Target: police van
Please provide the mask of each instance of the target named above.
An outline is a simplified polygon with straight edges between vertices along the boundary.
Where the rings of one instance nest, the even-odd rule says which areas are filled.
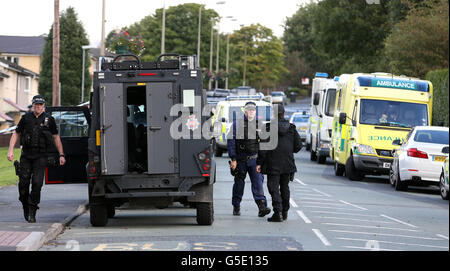
[[[312,86],[312,94],[310,114],[311,114],[306,134],[307,149],[311,151],[310,156],[311,161],[316,161],[321,164],[325,163],[326,159],[329,155],[333,123],[335,99],[336,97],[336,91],[337,87],[335,79],[329,79],[327,73],[316,73]]]
[[[60,167],[48,167],[46,171],[46,184],[61,183],[88,182],[90,214],[90,221],[93,226],[105,226],[110,218],[114,217],[116,208],[126,203],[130,207],[150,207],[165,208],[177,202],[197,210],[197,222],[201,225],[211,225],[214,219],[213,200],[213,185],[215,181],[215,164],[209,137],[201,135],[202,127],[208,122],[209,114],[203,114],[206,104],[206,95],[202,88],[202,74],[196,65],[196,56],[182,56],[175,54],[166,54],[159,57],[156,62],[142,62],[138,57],[131,55],[122,55],[115,58],[113,62],[102,64],[102,70],[94,73],[94,82],[90,102],[90,110],[86,107],[49,107],[46,111],[52,114],[57,122],[66,156],[67,164]]]
[[[433,87],[431,82],[414,78],[383,73],[373,73],[369,74],[358,73],[349,75],[340,76],[334,114],[332,138],[331,157],[334,161],[335,175],[340,177],[345,173],[350,180],[361,180],[366,174],[375,175],[388,175],[393,159],[392,150],[396,147],[392,144],[394,140],[404,141],[409,131],[416,126],[427,126],[431,124],[432,119]]]
[[[248,101],[252,101],[256,103],[256,118],[264,123],[266,123],[273,119],[273,111],[272,104],[263,100],[265,98],[260,95],[242,95],[240,96],[228,96],[225,101],[219,102],[216,106],[215,113],[212,119],[214,130],[213,147],[215,156],[220,158],[227,149],[227,135],[231,128],[234,119],[244,119],[244,106]]]

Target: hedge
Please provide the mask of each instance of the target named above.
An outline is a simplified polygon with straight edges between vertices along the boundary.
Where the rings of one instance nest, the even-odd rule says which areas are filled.
[[[434,91],[432,121],[432,125],[437,125],[442,121],[447,128],[449,125],[449,69],[442,69],[440,70],[434,70],[427,73],[426,79],[432,82]]]

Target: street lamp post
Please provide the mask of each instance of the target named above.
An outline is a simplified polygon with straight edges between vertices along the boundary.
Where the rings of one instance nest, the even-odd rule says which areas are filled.
[[[201,17],[203,5],[200,5],[199,12],[198,30],[198,36],[197,53],[197,66],[200,67],[200,60],[201,42]]]
[[[85,73],[85,50],[95,48],[87,45],[83,45],[85,46],[82,46],[82,77],[81,94],[81,102],[79,103],[83,103],[84,101],[84,91]]]

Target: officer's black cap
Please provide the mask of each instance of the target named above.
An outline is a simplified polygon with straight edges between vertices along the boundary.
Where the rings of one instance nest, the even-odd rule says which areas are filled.
[[[45,104],[45,98],[41,95],[35,95],[32,100],[32,104]]]
[[[252,101],[248,101],[245,105],[244,108],[247,110],[252,110],[250,109],[256,110],[256,103]]]

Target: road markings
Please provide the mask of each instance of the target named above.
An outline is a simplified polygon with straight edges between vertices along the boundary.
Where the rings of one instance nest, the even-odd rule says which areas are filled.
[[[440,241],[438,240],[442,241],[443,240],[439,238],[427,237],[413,236],[394,234],[383,233],[363,232],[348,231],[342,230],[330,230],[328,231],[341,233],[360,234],[365,235],[380,236],[399,237],[405,238],[420,239],[427,240]]]
[[[311,200],[324,201],[328,201],[330,202],[335,201],[335,200],[323,198],[311,198],[303,197],[299,200],[303,201],[301,200]]]
[[[293,208],[297,208],[298,206],[291,197],[290,199],[290,204],[291,204]]]
[[[348,246],[341,246],[344,248],[360,249],[369,250],[373,250],[373,249],[368,247],[364,247]],[[385,249],[378,249],[376,250],[383,251],[399,251],[401,250]]]
[[[375,241],[379,243],[383,243],[397,245],[415,246],[428,247],[433,248],[437,248],[448,249],[448,245],[447,247],[441,246],[426,245],[420,244],[415,244],[403,243],[386,241],[372,240],[361,239],[351,238],[334,238],[336,239],[352,241],[362,241],[364,242]]]
[[[306,217],[306,215],[301,211],[298,210],[296,211],[297,213],[303,220],[306,224],[310,224],[312,223],[311,220],[308,219],[308,217]]]
[[[329,219],[346,220],[358,221],[365,222],[377,223],[390,224],[395,224],[394,222],[378,221],[371,220],[359,219],[346,218],[340,217],[330,217],[318,216],[314,216],[317,218]]]
[[[404,231],[419,232],[419,230],[404,229],[400,228],[391,228],[387,227],[373,226],[361,225],[347,224],[329,223],[323,223],[321,224],[328,225],[340,226],[351,227],[359,227],[364,228],[381,229],[397,230]]]
[[[314,188],[313,190],[320,194],[321,194],[327,197],[332,197],[330,195],[319,190]]]
[[[362,214],[348,213],[338,212],[322,211],[312,211],[310,212],[319,213],[335,214],[350,215],[369,217],[377,217],[379,216],[373,215]]]
[[[447,240],[449,240],[449,237],[446,236],[441,234],[436,234],[436,236],[443,238]]]
[[[317,198],[321,198],[325,197],[323,195],[313,194],[299,193],[295,193],[296,196],[305,196]]]
[[[296,178],[295,177],[295,181],[300,184],[304,186],[307,186],[307,184],[303,183],[303,182]]]
[[[367,209],[363,207],[357,206],[359,205],[352,204],[342,200],[338,200],[343,203],[359,209],[367,211],[369,209]]]
[[[321,202],[314,202],[306,201],[302,201],[303,204],[323,204],[331,206],[346,206],[340,203]]]
[[[327,239],[320,231],[321,230],[316,229],[312,229],[312,230],[325,246],[331,246],[330,242]]]
[[[394,221],[399,223],[413,228],[417,228],[417,226],[410,224],[394,218],[388,216],[383,214],[381,214],[381,216]]]
[[[321,208],[326,209],[341,210],[355,211],[354,209],[344,208],[331,207],[330,205],[330,207],[324,206],[305,206],[303,207],[314,208]]]

